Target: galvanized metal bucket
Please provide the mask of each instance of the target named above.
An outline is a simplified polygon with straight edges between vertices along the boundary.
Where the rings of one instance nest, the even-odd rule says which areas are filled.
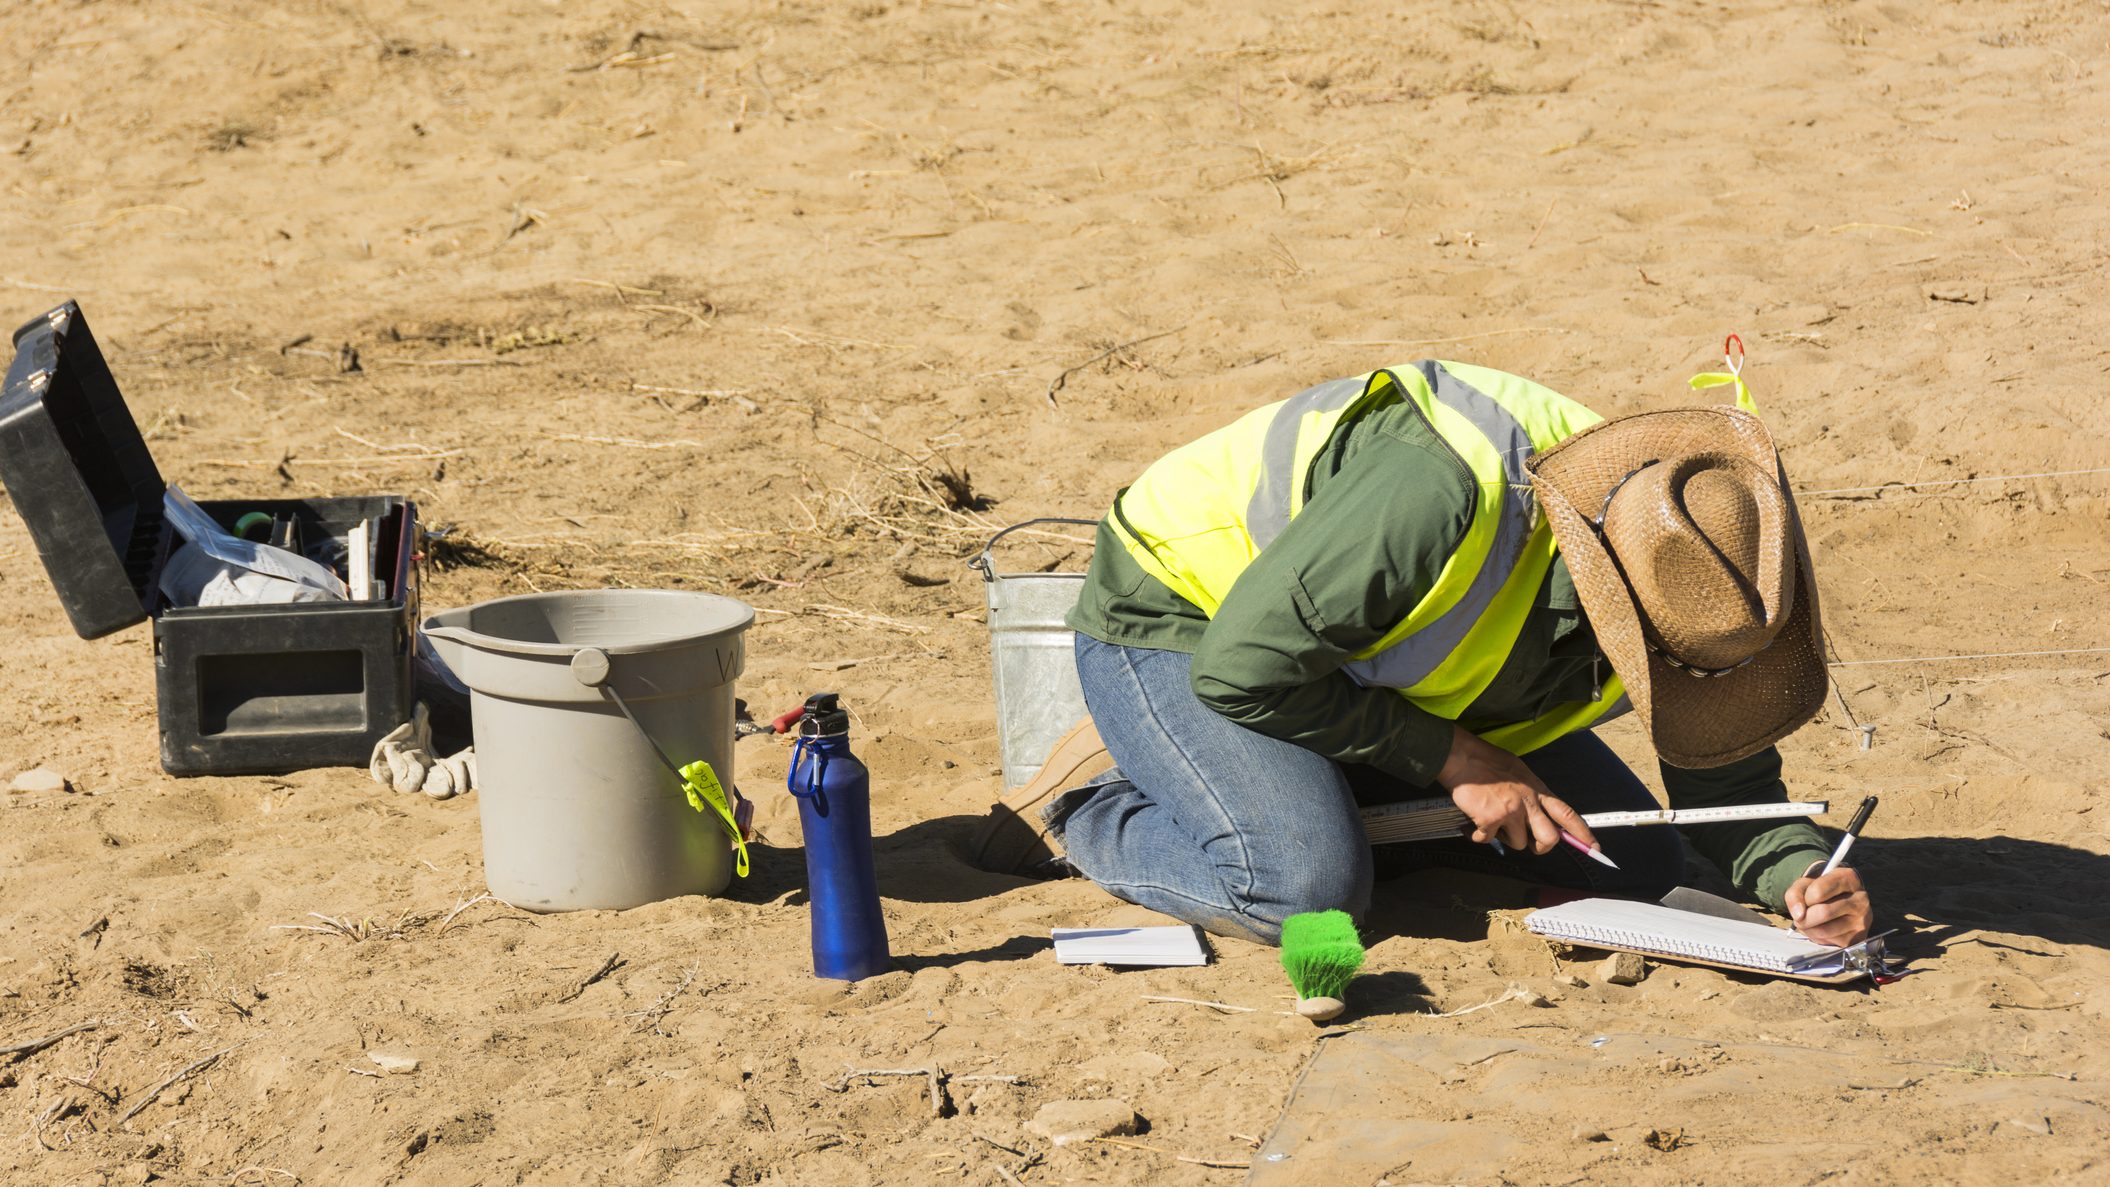
[[[1003,529],[992,537],[972,565],[984,575],[1004,788],[1006,792],[1033,779],[1060,737],[1088,714],[1074,660],[1074,634],[1064,622],[1081,593],[1085,573],[998,573],[991,552],[1004,537],[1021,529],[1043,524],[1095,526],[1098,521],[1058,517],[1028,520]]]

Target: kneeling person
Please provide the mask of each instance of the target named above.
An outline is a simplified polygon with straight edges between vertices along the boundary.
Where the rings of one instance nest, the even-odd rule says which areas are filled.
[[[1814,716],[1826,692],[1816,593],[1802,531],[1773,443],[1757,417],[1729,407],[1646,412],[1606,422],[1576,402],[1520,377],[1463,364],[1426,362],[1318,385],[1164,456],[1113,501],[1071,627],[1092,723],[1064,742],[991,833],[1012,866],[1059,843],[1072,867],[1118,896],[1228,935],[1274,944],[1288,914],[1339,907],[1359,916],[1370,902],[1373,862],[1358,806],[1447,793],[1474,823],[1471,838],[1420,846],[1422,859],[1599,893],[1657,898],[1683,871],[1669,828],[1623,828],[1594,838],[1579,813],[1650,808],[1654,799],[1590,728],[1631,710],[1646,724],[1674,808],[1785,801],[1775,742]],[[1813,939],[1845,945],[1866,936],[1872,911],[1856,871],[1812,877],[1828,846],[1807,822],[1692,825],[1684,833],[1748,895],[1791,916]],[[1616,872],[1559,842],[1562,828],[1616,860]]]

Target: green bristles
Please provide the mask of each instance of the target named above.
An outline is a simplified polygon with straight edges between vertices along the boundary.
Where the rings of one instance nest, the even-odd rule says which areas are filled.
[[[1282,924],[1280,961],[1299,999],[1342,998],[1349,983],[1364,961],[1365,952],[1353,921],[1345,911],[1333,910],[1290,915]]]

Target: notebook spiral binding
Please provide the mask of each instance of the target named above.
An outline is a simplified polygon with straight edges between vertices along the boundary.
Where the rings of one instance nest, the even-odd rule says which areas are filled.
[[[1825,963],[1831,957],[1787,960],[1725,945],[1692,942],[1666,943],[1660,938],[1624,929],[1589,925],[1568,925],[1558,932],[1541,933],[1555,939],[1705,960],[1721,964],[1758,968],[1778,972],[1797,972],[1814,964]]]

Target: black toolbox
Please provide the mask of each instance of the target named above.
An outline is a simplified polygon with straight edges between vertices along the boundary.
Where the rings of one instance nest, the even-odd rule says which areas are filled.
[[[77,305],[69,301],[14,332],[15,355],[0,389],[0,474],[79,636],[92,640],[152,617],[162,766],[175,775],[273,773],[324,766],[366,766],[378,738],[411,717],[413,648],[419,609],[416,508],[398,496],[202,501],[199,506],[230,532],[245,513],[262,512],[296,524],[303,540],[349,548],[351,529],[366,521],[375,596],[364,600],[208,607],[163,605],[158,583],[174,534],[163,516],[165,483]]]

